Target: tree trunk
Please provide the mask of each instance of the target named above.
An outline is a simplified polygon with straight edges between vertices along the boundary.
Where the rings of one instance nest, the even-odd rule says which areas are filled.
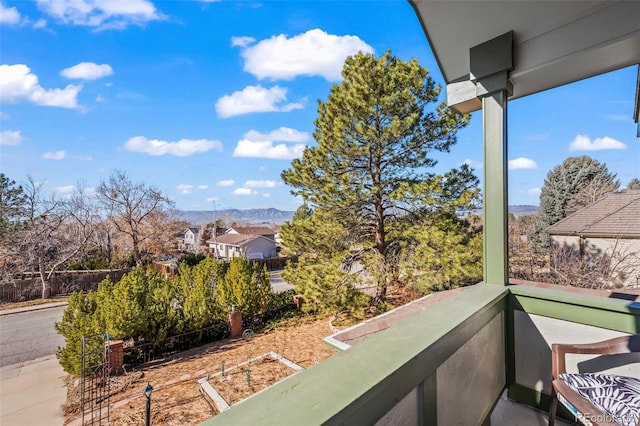
[[[136,266],[142,266],[142,262],[140,253],[139,248],[138,239],[136,235],[134,235],[132,240],[133,248],[133,253]]]
[[[384,219],[384,210],[382,194],[378,191],[374,196],[375,213],[376,221],[376,227],[374,237],[376,250],[381,259],[382,264],[381,271],[378,277],[377,288],[376,295],[374,299],[374,304],[377,305],[384,302],[386,298],[387,288],[387,281],[388,265],[386,237]],[[374,181],[378,181],[380,179],[374,179]]]
[[[49,299],[51,296],[51,287],[50,282],[47,278],[45,269],[43,248],[38,248],[38,264],[39,274],[42,285],[42,299]]]
[[[377,287],[376,294],[373,301],[374,305],[378,305],[386,300],[387,287],[386,282],[384,285],[380,285]]]

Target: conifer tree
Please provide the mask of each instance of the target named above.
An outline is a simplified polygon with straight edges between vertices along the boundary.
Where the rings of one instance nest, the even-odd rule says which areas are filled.
[[[108,305],[104,306],[104,317],[107,328],[111,336],[115,339],[127,339],[133,337],[145,337],[149,335],[147,331],[149,327],[148,316],[149,311],[147,306],[149,287],[149,280],[143,269],[138,267],[123,276],[119,282],[114,286],[112,293],[112,301]]]
[[[343,81],[332,87],[327,102],[319,101],[314,137],[318,146],[305,148],[302,158],[293,160],[292,167],[282,173],[283,181],[292,187],[292,193],[301,197],[313,209],[320,208],[329,214],[347,231],[349,243],[355,245],[346,254],[351,259],[334,260],[339,264],[349,263],[376,267],[367,271],[377,290],[376,301],[381,302],[385,299],[387,285],[399,278],[400,242],[406,227],[437,207],[429,205],[429,200],[437,199],[441,202],[455,200],[458,194],[446,188],[436,196],[418,192],[422,183],[443,178],[429,170],[437,164],[433,154],[437,152],[447,152],[456,141],[456,131],[468,123],[468,117],[455,114],[442,103],[436,106],[440,91],[428,73],[415,59],[408,62],[402,61],[388,51],[380,57],[361,53],[346,59],[342,73]],[[451,171],[451,181],[462,185],[466,191],[478,182],[467,166]]]
[[[268,306],[270,295],[272,291],[268,272],[266,266],[260,267],[259,263],[248,260],[242,257],[234,257],[231,262],[220,287],[220,303],[228,310],[234,309],[249,317],[265,313]]]
[[[407,246],[403,253],[402,268],[408,276],[408,280],[419,289],[426,293],[439,290],[444,290],[475,283],[482,280],[483,241],[482,234],[476,230],[470,229],[468,223],[456,217],[449,217],[418,224],[407,230]]]
[[[615,175],[609,171],[606,165],[588,156],[568,157],[563,163],[555,167],[547,174],[540,196],[540,208],[532,231],[529,235],[530,247],[535,251],[543,251],[549,247],[548,235],[545,229],[567,216],[568,212],[581,208],[595,201],[607,193],[617,190],[620,184]]]
[[[632,178],[626,186],[626,189],[629,190],[640,190],[640,179],[636,178]]]
[[[91,291],[86,294],[79,292],[74,293],[69,297],[68,305],[63,314],[61,321],[55,324],[56,331],[65,338],[65,346],[58,349],[56,355],[61,365],[66,372],[78,376],[82,376],[82,337],[94,334],[104,332],[104,330],[99,323],[95,314],[98,308],[97,292]],[[97,364],[98,359],[90,359],[88,365]],[[103,357],[99,352],[97,356]]]
[[[183,312],[179,304],[180,293],[177,281],[171,277],[162,275],[148,268],[145,275],[147,279],[147,291],[145,315],[147,323],[143,336],[148,341],[158,342],[165,339],[169,336],[177,334],[183,331]]]
[[[298,261],[287,264],[281,276],[294,286],[297,293],[303,296],[304,304],[302,305],[305,312],[335,312],[347,309],[355,313],[368,303],[368,298],[357,290],[357,286],[363,282],[360,276],[364,271],[360,269],[352,271],[348,264],[350,249],[349,235],[346,229],[328,212],[319,207],[314,211],[304,204],[295,213],[292,222],[285,223],[281,229],[281,236],[286,252],[300,255]]]
[[[15,234],[15,230],[24,218],[27,198],[21,185],[17,185],[15,181],[10,179],[0,172],[0,243],[4,244],[8,244],[11,237]]]
[[[224,278],[224,264],[220,261],[212,257],[208,257],[192,268],[188,267],[187,264],[181,264],[179,270],[179,276],[182,283],[182,289],[184,296],[183,309],[185,324],[188,330],[197,330],[212,324],[215,320],[223,318],[223,314],[222,309],[219,303],[219,289]]]

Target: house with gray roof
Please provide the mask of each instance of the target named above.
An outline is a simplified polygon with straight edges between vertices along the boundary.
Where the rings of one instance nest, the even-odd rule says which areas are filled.
[[[275,240],[261,235],[247,235],[232,233],[226,233],[210,240],[207,240],[210,250],[219,257],[224,258],[230,258],[240,256],[250,259],[260,259],[276,257],[276,249]]]
[[[252,226],[248,227],[233,227],[228,229],[225,233],[229,234],[248,235],[260,235],[271,239],[275,239],[275,231],[269,227],[263,226]]]
[[[577,211],[556,223],[546,229],[555,247],[569,247],[579,251],[580,255],[603,255],[612,256],[618,264],[617,285],[622,286],[640,286],[640,190],[628,190],[625,192],[608,194],[595,202]]]

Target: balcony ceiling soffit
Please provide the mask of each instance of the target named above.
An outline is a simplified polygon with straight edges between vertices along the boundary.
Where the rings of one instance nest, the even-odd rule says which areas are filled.
[[[512,99],[517,98],[635,64],[640,63],[640,1],[487,1],[483,0],[465,1],[410,0],[424,29],[450,91],[457,85],[469,80],[469,49],[479,44],[512,30],[514,34],[514,70],[509,74],[513,85]],[[470,110],[477,110],[477,104],[469,105]]]

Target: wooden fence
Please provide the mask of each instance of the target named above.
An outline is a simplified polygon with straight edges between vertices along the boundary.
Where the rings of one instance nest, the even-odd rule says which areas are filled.
[[[112,282],[118,282],[125,273],[129,272],[132,268],[112,270],[72,271],[55,271],[50,280],[51,288],[51,297],[62,296],[66,296],[78,291],[86,292],[97,289],[98,283],[108,276],[109,276]],[[10,303],[23,301],[37,299],[42,297],[42,285],[38,272],[29,273],[16,274],[11,281],[4,282],[0,282],[0,303]]]

